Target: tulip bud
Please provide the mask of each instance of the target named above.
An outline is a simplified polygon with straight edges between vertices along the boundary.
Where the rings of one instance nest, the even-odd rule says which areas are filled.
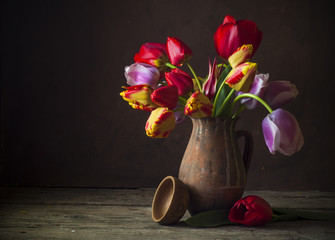
[[[262,198],[254,195],[249,195],[237,201],[233,206],[230,211],[229,215],[229,219],[231,222],[238,223],[249,226],[255,226],[264,225],[269,222],[272,218],[273,212],[269,203]]]
[[[233,17],[228,15],[226,16],[222,25],[220,25],[214,35],[214,42],[216,50],[219,56],[220,56],[224,59],[228,59],[231,54],[239,47],[246,44],[252,44],[253,48],[252,56],[256,52],[259,46],[262,39],[262,33],[254,22],[249,20],[240,20],[236,21]]]
[[[125,67],[125,76],[127,80],[127,84],[131,86],[145,84],[149,85],[153,88],[156,88],[160,75],[159,70],[155,67],[151,65],[144,63],[135,63],[133,64]]]
[[[177,68],[170,70],[170,72],[165,72],[165,77],[169,85],[173,85],[177,87],[178,89],[178,93],[180,96],[184,95],[190,91],[193,87],[193,82],[191,77],[185,72]]]
[[[125,101],[129,102],[129,105],[135,109],[138,109],[147,111],[151,111],[155,109],[159,106],[152,102],[151,97],[152,92],[153,92],[152,88],[148,85],[142,84],[144,85],[137,85],[129,87],[124,87],[126,90],[120,93],[120,94]]]
[[[218,76],[220,73],[220,68],[217,67],[217,64],[216,57],[213,62],[213,67],[209,60],[209,73],[207,78],[203,84],[203,92],[210,100],[214,98],[216,90],[216,87]]]
[[[172,85],[168,85],[170,86],[164,86],[156,90],[151,94],[151,98],[154,103],[162,107],[166,107],[170,109],[174,109],[176,107],[178,99],[178,88]]]
[[[249,61],[252,55],[253,50],[253,46],[251,44],[247,44],[240,47],[228,58],[228,62],[229,62],[232,68],[234,68],[240,64]]]
[[[269,151],[273,154],[277,151],[285,155],[289,156],[301,149],[304,143],[304,139],[301,132],[299,125],[297,121],[293,115],[287,111],[279,108],[274,111],[265,118],[262,122],[262,126],[264,138]]]
[[[193,93],[186,103],[184,111],[184,114],[190,116],[194,118],[199,118],[210,117],[212,113],[213,107],[213,105],[209,99],[204,95],[198,91],[194,93]]]
[[[167,52],[170,60],[172,64],[176,66],[180,66],[190,58],[193,54],[192,50],[183,42],[179,39],[174,37],[168,37],[167,40]]]
[[[294,84],[292,84],[288,81],[272,81],[274,82],[269,82],[269,84],[266,90],[264,95],[264,99],[270,106],[270,107],[275,109],[292,101],[295,99],[299,92]]]
[[[245,62],[236,67],[232,69],[226,78],[226,79],[225,83],[229,85],[230,87],[235,89],[237,91],[245,92],[249,92],[253,83],[257,69],[257,63]]]
[[[135,63],[146,63],[151,65],[157,68],[161,72],[161,78],[166,69],[166,65],[164,65],[168,62],[168,58],[166,48],[166,44],[156,43],[146,43],[141,46],[141,47],[139,52],[135,54],[134,59]]]
[[[175,117],[172,111],[167,108],[160,107],[155,110],[152,111],[150,115],[148,120],[147,120],[145,128],[147,136],[155,138],[164,138],[168,136],[170,132],[174,129],[175,125]]]

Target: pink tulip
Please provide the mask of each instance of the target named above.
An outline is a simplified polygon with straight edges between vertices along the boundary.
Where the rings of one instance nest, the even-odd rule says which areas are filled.
[[[127,80],[127,84],[131,86],[145,84],[151,85],[150,86],[155,89],[159,80],[160,76],[159,70],[155,67],[151,65],[144,63],[135,63],[133,64],[125,67],[125,76]]]
[[[285,155],[290,156],[294,153],[299,151],[302,147],[304,143],[304,139],[301,132],[299,125],[297,121],[293,115],[287,111],[279,108],[274,111],[265,118],[262,122],[262,126],[265,142],[270,152],[273,154],[277,151]]]
[[[284,105],[294,100],[298,94],[299,92],[294,84],[292,84],[288,81],[272,81],[274,82],[269,82],[269,84],[265,92],[264,96],[264,100],[274,109],[275,109]]]

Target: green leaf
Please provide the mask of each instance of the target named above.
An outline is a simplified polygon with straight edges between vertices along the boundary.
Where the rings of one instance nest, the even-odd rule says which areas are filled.
[[[227,210],[215,210],[203,212],[198,214],[191,217],[184,221],[188,224],[197,227],[215,227],[227,225],[232,225],[237,224],[230,221],[229,220],[229,215],[230,209],[225,209]]]
[[[220,108],[225,99],[229,93],[231,89],[226,83],[225,85],[224,82],[224,81],[227,75],[228,75],[232,68],[231,69],[230,65],[224,69],[219,78],[216,87],[216,91],[217,91],[219,90],[221,85],[224,83],[222,90],[218,93],[218,92],[215,93],[216,96],[218,94],[217,103],[215,107],[214,112],[217,113],[217,112]]]
[[[274,208],[273,210],[274,214],[278,215],[279,217],[280,218],[282,214],[282,216],[290,216],[293,218],[295,218],[291,216],[294,216],[299,219],[314,220],[319,220],[334,221],[335,219],[335,213],[333,212],[321,212],[297,210],[293,209],[279,208]],[[280,220],[282,219],[278,219],[278,221],[282,221]],[[285,220],[284,217],[283,220]]]

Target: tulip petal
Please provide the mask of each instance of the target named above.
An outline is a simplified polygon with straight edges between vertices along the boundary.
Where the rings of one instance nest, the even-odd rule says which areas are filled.
[[[268,86],[268,84],[269,74],[256,74],[253,83],[249,92],[250,93],[255,95],[261,98],[263,98],[263,96]],[[243,98],[242,100],[241,98],[241,103],[248,109],[255,109],[259,104],[260,103],[256,100],[252,98]],[[239,92],[238,94],[243,94],[243,92]]]
[[[203,84],[203,92],[210,100],[214,98],[215,95],[217,82],[218,76],[220,73],[221,67],[219,70],[217,67],[217,62],[216,57],[213,62],[213,65],[212,65],[209,60],[209,73],[207,78]]]
[[[263,133],[266,144],[269,149],[269,150],[273,155],[279,149],[280,139],[280,132],[277,126],[272,121],[270,118],[269,114],[262,122]]]

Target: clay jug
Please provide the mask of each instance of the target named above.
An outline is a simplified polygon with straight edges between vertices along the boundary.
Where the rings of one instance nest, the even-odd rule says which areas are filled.
[[[179,169],[179,179],[187,185],[190,193],[190,200],[188,209],[191,215],[210,210],[225,209],[231,208],[234,203],[242,197],[245,188],[247,171],[250,163],[253,144],[252,137],[247,131],[235,131],[235,127],[236,119],[210,118],[202,118],[200,119],[192,118],[193,129]],[[244,150],[243,155],[240,152],[237,140],[240,136],[245,138]]]

